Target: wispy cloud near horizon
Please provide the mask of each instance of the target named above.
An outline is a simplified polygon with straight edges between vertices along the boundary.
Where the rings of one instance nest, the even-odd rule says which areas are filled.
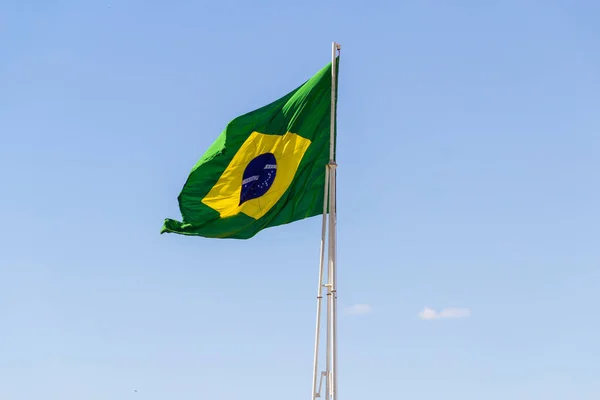
[[[345,314],[348,315],[364,315],[368,314],[372,312],[372,309],[370,305],[366,304],[356,304],[352,306],[345,309]]]
[[[429,307],[425,307],[419,314],[420,319],[427,320],[443,319],[454,318],[465,318],[471,316],[471,311],[466,308],[449,308],[443,309],[439,312]]]

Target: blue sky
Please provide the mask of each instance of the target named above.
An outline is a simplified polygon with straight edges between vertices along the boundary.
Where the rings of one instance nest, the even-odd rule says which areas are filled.
[[[600,156],[599,3],[591,1],[507,1],[306,2],[90,1],[7,1],[0,6],[0,240],[0,398],[9,400],[308,399],[310,395],[315,298],[320,227],[319,217],[264,231],[251,241],[211,240],[158,234],[164,217],[179,218],[176,197],[191,167],[230,119],[281,97],[330,61],[331,40],[341,42],[338,163],[339,269],[340,336],[340,400],[375,398],[434,400],[598,399],[600,272]]]

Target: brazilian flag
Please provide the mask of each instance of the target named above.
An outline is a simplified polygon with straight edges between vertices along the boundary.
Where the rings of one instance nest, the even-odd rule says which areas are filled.
[[[302,85],[286,95],[270,104],[232,120],[216,140],[194,166],[178,198],[179,206],[183,222],[166,218],[161,232],[217,238],[249,239],[263,229],[289,223],[323,213],[323,203],[326,165],[329,161],[332,73],[331,62]]]

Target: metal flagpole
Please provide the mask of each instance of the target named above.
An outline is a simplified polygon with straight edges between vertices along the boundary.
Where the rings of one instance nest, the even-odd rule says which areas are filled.
[[[330,181],[329,188],[329,247],[328,251],[329,265],[328,269],[329,275],[328,289],[331,293],[328,298],[331,303],[331,348],[327,351],[331,353],[330,386],[330,394],[332,400],[337,400],[337,302],[337,285],[336,254],[337,250],[336,235],[337,231],[336,226],[337,221],[336,202],[336,170],[337,166],[335,158],[335,140],[336,118],[337,73],[336,53],[340,52],[341,46],[334,42],[332,45],[332,76],[330,132],[330,158],[329,167],[330,171],[329,176]]]
[[[322,228],[320,255],[319,278],[318,284],[317,299],[316,327],[314,355],[312,400],[315,400],[318,395],[317,383],[318,369],[319,348],[321,324],[322,292],[324,267],[325,244],[327,225],[327,207],[329,183],[329,168],[326,168],[323,209]]]
[[[317,298],[317,309],[313,371],[312,400],[320,397],[322,382],[325,377],[326,400],[337,400],[337,284],[336,261],[336,180],[335,139],[336,117],[337,73],[336,55],[340,52],[341,46],[333,41],[332,48],[332,74],[331,97],[330,146],[330,160],[326,167],[320,256],[319,279]],[[321,378],[317,388],[319,350],[321,323],[322,287],[327,287],[326,363],[326,370],[321,373]],[[324,270],[325,240],[328,232],[328,252],[327,283],[323,285]]]

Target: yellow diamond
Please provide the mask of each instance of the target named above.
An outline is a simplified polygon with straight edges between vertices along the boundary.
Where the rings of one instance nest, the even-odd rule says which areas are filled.
[[[302,158],[310,145],[311,141],[296,134],[288,132],[284,135],[271,135],[253,132],[242,145],[210,192],[201,201],[208,206],[219,212],[221,219],[243,213],[255,219],[263,217],[281,198],[292,182]],[[265,194],[257,198],[249,200],[239,205],[242,186],[243,175],[248,163],[256,157],[266,153],[271,153],[275,156],[277,163],[277,172],[272,185]]]

